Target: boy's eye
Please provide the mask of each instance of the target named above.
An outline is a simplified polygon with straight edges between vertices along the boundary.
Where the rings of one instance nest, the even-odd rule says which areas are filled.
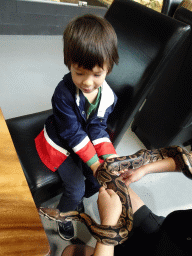
[[[81,75],[83,74],[79,73],[76,72],[76,74],[80,76]]]
[[[95,74],[95,77],[100,77],[102,75],[100,74]]]

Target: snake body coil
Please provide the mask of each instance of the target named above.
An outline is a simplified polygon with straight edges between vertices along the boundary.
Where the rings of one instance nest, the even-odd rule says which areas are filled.
[[[133,216],[131,202],[129,194],[128,189],[124,183],[119,176],[121,171],[128,169],[135,169],[147,164],[171,157],[175,160],[177,166],[180,166],[181,170],[187,177],[192,178],[192,157],[187,150],[178,146],[173,146],[165,148],[152,150],[147,150],[143,149],[130,156],[119,157],[106,160],[99,167],[96,174],[98,182],[103,186],[107,188],[113,189],[119,196],[122,204],[122,212],[116,226],[112,226],[100,225],[95,222],[90,216],[85,213],[81,213],[74,211],[63,213],[56,209],[46,208],[40,208],[39,213],[51,219],[56,221],[61,222],[68,220],[77,220],[83,222],[88,228],[90,232],[96,239],[104,244],[111,245],[115,245],[120,244],[127,240],[133,225]]]

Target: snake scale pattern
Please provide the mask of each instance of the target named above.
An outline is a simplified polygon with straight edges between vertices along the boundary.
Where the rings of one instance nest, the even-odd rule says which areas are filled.
[[[116,226],[100,225],[93,220],[90,216],[85,213],[81,213],[74,211],[63,213],[56,209],[46,208],[39,208],[40,215],[42,215],[58,222],[62,222],[68,220],[75,220],[83,222],[87,227],[92,235],[100,242],[107,245],[115,245],[120,244],[127,240],[133,225],[133,216],[131,202],[129,194],[128,189],[124,183],[120,178],[120,171],[127,169],[135,169],[147,164],[171,157],[175,160],[176,164],[187,177],[192,178],[192,155],[188,151],[181,147],[177,146],[170,146],[172,147],[163,148],[159,149],[149,150],[142,149],[132,155],[121,157],[114,158],[106,160],[99,166],[96,177],[100,184],[106,188],[112,189],[119,195],[122,205],[122,212],[120,217]]]

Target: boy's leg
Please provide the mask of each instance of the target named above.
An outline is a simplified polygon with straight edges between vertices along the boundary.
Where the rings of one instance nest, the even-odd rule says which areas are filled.
[[[65,160],[65,161],[59,168],[58,170],[59,174],[62,179],[63,183],[63,187],[64,191],[62,195],[59,203],[57,207],[60,211],[61,212],[66,212],[75,210],[82,201],[85,191],[85,185],[84,178],[83,174],[81,170],[76,164],[70,156]]]
[[[84,208],[82,200],[85,192],[85,188],[84,177],[82,172],[70,156],[65,160],[65,161],[59,168],[58,170],[59,174],[62,179],[63,183],[63,193],[60,199],[59,203],[57,207],[60,211],[61,212],[66,212],[76,210],[80,211],[84,211]],[[65,240],[71,240],[74,236],[74,230],[73,225],[71,221],[66,221],[68,222],[58,223],[58,231],[61,238]]]
[[[88,198],[90,197],[99,191],[99,189],[101,186],[98,182],[96,178],[93,175],[93,173],[90,167],[85,163],[84,164],[81,160],[81,167],[84,175],[86,179],[85,180],[85,197]]]

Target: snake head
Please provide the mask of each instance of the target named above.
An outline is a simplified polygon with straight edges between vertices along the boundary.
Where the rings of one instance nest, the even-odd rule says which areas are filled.
[[[64,222],[65,218],[61,216],[60,211],[58,209],[48,208],[40,207],[39,210],[39,214],[42,216],[44,216],[51,220],[54,220],[60,222]]]
[[[123,156],[121,157],[117,157],[108,159],[107,158],[99,169],[105,169],[102,171],[106,171],[110,174],[114,176],[119,176],[123,173],[129,170],[130,169],[132,169],[132,165],[133,159],[132,159],[127,156]]]

